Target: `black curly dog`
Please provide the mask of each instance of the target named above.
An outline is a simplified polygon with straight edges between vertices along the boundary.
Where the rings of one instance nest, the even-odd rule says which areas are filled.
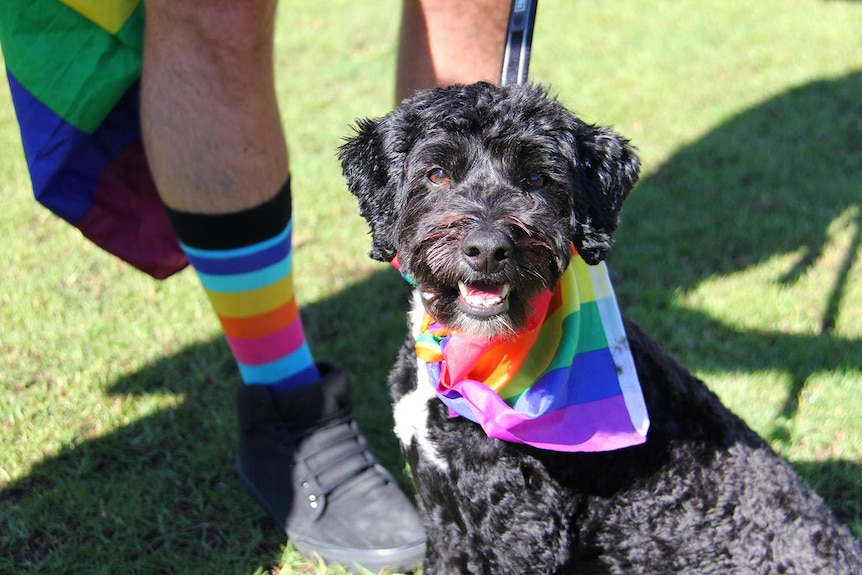
[[[411,466],[429,538],[424,570],[427,575],[482,574],[514,575],[568,573],[659,574],[862,574],[862,552],[858,543],[784,461],[697,379],[671,359],[633,323],[625,324],[652,424],[644,445],[603,453],[558,453],[488,438],[479,426],[463,418],[452,418],[429,384],[418,385],[413,337],[408,337],[390,377],[397,431]],[[521,328],[532,297],[541,289],[555,285],[569,261],[570,241],[589,264],[601,261],[610,247],[622,202],[638,178],[639,162],[628,142],[607,128],[585,124],[539,87],[478,84],[421,92],[381,119],[362,121],[340,152],[345,177],[373,234],[372,259],[388,262],[398,253],[401,266],[418,284],[415,299],[441,323],[485,336]],[[464,300],[458,283],[508,287],[481,305]]]

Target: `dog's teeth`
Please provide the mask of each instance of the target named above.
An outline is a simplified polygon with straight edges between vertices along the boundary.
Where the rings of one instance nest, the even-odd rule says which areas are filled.
[[[475,308],[490,308],[498,306],[505,302],[510,291],[510,284],[489,284],[477,283],[469,285],[462,281],[459,281],[458,286],[461,299],[469,305]]]
[[[463,281],[459,281],[458,284],[459,291],[461,295],[461,296],[466,298],[468,295],[468,289],[466,285]]]

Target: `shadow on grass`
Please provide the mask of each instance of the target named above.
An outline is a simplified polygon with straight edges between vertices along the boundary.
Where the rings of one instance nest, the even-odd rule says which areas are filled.
[[[779,281],[795,282],[825,253],[828,226],[862,198],[862,73],[837,80],[818,82],[794,89],[736,117],[683,150],[641,183],[627,205],[611,266],[622,307],[692,368],[719,371],[780,370],[792,375],[782,416],[790,420],[797,409],[796,399],[812,373],[862,369],[862,342],[832,333],[855,254],[843,254],[821,333],[812,336],[736,330],[702,313],[673,305],[673,292],[693,289],[709,277],[733,274],[781,254],[801,252],[800,264]],[[170,392],[183,396],[183,402],[102,438],[86,439],[35,466],[31,474],[0,492],[0,572],[109,573],[245,573],[259,565],[276,564],[283,537],[232,476],[235,430],[233,410],[234,368],[225,344],[218,340],[195,346],[115,383],[109,394],[122,396]],[[384,381],[405,329],[406,287],[394,271],[385,270],[303,311],[308,334],[318,358],[331,358],[350,368],[357,397],[357,415],[375,451],[391,469],[400,465]],[[862,523],[862,465],[857,461],[797,462],[798,468],[846,522]],[[859,252],[858,233],[850,249]]]
[[[862,254],[862,107],[862,71],[839,79],[818,81],[796,88],[734,117],[679,152],[638,185],[625,208],[611,267],[622,307],[691,368],[712,371],[735,370],[750,371],[773,370],[789,374],[791,381],[780,415],[788,420],[796,414],[799,395],[812,375],[835,370],[862,371],[862,340],[837,334],[834,329],[846,297],[850,274]],[[775,280],[776,288],[792,286],[824,258],[833,259],[827,281],[828,295],[823,302],[811,302],[824,310],[816,334],[796,334],[775,330],[739,330],[702,313],[674,304],[674,294],[691,291],[707,279],[742,273],[779,255],[796,254],[796,264]],[[840,253],[828,253],[829,229],[840,219],[849,230],[850,240]],[[781,439],[783,432],[777,427],[772,439]]]
[[[85,439],[36,465],[31,474],[0,492],[0,573],[24,572],[153,574],[158,573],[250,573],[259,566],[276,566],[285,538],[253,499],[247,495],[234,476],[236,429],[233,400],[238,378],[228,348],[220,338],[191,347],[116,382],[105,399],[153,394],[172,394],[183,398],[176,408],[163,410],[103,437]],[[403,466],[392,431],[390,403],[385,378],[404,333],[407,286],[394,270],[385,270],[324,302],[303,309],[307,332],[314,340],[317,357],[334,358],[351,369],[353,386],[358,398],[357,415],[373,449],[390,469],[397,471]]]

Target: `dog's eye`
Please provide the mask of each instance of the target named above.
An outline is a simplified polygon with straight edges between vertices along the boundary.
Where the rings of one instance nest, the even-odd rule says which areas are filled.
[[[435,168],[428,173],[427,177],[433,184],[438,185],[448,185],[451,181],[449,174],[444,169],[440,168]]]
[[[524,183],[528,188],[533,189],[539,189],[545,186],[547,182],[547,178],[543,174],[539,173],[531,173],[524,179]]]

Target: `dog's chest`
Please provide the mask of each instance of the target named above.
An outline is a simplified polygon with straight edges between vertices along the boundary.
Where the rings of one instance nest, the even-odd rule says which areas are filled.
[[[442,471],[448,471],[448,464],[445,458],[441,455],[437,446],[431,436],[429,422],[429,411],[431,403],[438,401],[434,387],[428,377],[427,367],[424,361],[415,358],[416,387],[399,398],[393,406],[394,428],[395,433],[405,450],[410,448],[414,443],[419,451],[418,456]],[[411,326],[415,331],[417,323],[422,321],[424,311],[419,294],[415,292],[410,315]]]
[[[446,461],[440,454],[436,445],[431,436],[428,423],[430,406],[428,402],[438,401],[432,385],[427,379],[424,362],[417,360],[417,369],[418,383],[417,388],[401,397],[394,405],[393,412],[395,427],[395,433],[404,449],[409,449],[414,443],[419,452],[419,456],[442,471],[448,471],[448,465]]]

